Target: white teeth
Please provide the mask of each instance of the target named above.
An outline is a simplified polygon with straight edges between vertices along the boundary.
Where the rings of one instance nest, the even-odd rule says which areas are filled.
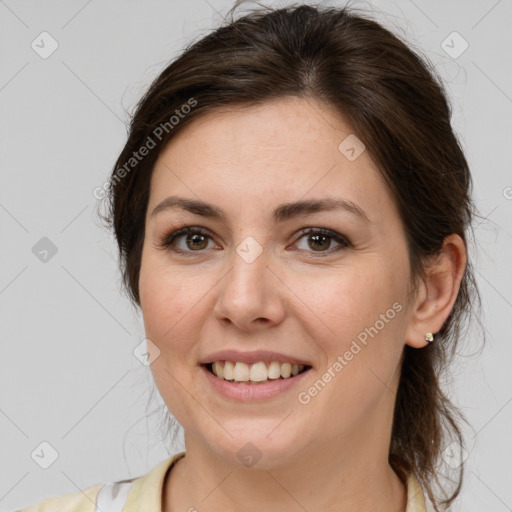
[[[219,377],[223,379],[224,371],[223,367],[220,362],[214,362],[212,366],[213,373]]]
[[[259,382],[267,380],[267,369],[265,363],[261,362],[258,362],[251,365],[250,370],[249,380],[256,382]]]
[[[233,363],[229,361],[225,361],[223,371],[223,378],[226,380],[233,380],[234,378],[234,365]],[[222,365],[222,362],[218,364]]]
[[[283,363],[281,366],[281,377],[286,378],[290,377],[291,373],[291,364],[289,363]]]
[[[276,361],[272,361],[269,365],[268,370],[268,378],[271,379],[276,379],[280,378],[281,374],[281,365],[280,363]]]
[[[247,364],[240,362],[236,362],[235,365],[233,375],[234,380],[239,381],[248,381],[250,372]]]
[[[281,378],[285,379],[296,375],[304,369],[305,365],[300,364],[282,363],[275,361],[267,363],[262,361],[254,363],[250,365],[242,362],[222,361],[217,361],[212,364],[212,370],[215,375],[221,379],[240,382],[264,382],[269,380],[273,380]]]

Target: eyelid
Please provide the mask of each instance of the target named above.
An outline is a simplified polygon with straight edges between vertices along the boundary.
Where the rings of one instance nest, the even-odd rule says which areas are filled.
[[[342,249],[353,246],[350,241],[346,236],[333,230],[328,228],[316,227],[308,227],[300,230],[297,235],[293,244],[297,243],[300,239],[309,234],[322,234],[327,236],[336,241],[340,245],[336,248],[332,248],[325,251],[305,251],[305,253],[315,254],[321,257],[330,255],[337,252]],[[298,249],[303,252],[304,250]]]
[[[209,239],[213,241],[212,233],[207,229],[199,226],[185,226],[181,228],[173,231],[171,233],[165,232],[161,235],[157,235],[157,242],[158,248],[166,250],[170,250],[169,248],[174,241],[181,236],[187,234],[199,234],[209,238]],[[195,252],[204,252],[202,251],[184,251],[179,249],[175,249],[172,251],[181,254],[188,253],[192,254]]]

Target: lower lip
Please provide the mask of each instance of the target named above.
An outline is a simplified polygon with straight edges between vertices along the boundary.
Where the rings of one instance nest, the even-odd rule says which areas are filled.
[[[271,399],[299,384],[309,372],[311,368],[295,376],[285,379],[279,379],[271,380],[265,383],[248,384],[243,382],[241,383],[224,380],[216,376],[212,373],[202,364],[201,369],[215,390],[225,397],[241,401],[250,401]]]

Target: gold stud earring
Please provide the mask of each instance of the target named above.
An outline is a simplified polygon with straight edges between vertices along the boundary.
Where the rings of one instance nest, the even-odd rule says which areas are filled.
[[[434,338],[435,334],[430,332],[427,332],[425,336],[425,340],[430,343],[434,341]]]

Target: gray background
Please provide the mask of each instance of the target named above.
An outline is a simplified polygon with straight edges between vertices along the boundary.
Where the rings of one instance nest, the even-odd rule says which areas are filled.
[[[120,292],[114,241],[95,219],[97,203],[92,190],[104,183],[125,140],[128,112],[163,66],[191,40],[196,40],[219,23],[232,2],[227,0],[151,1],[28,1],[0,0],[1,41],[0,98],[0,219],[2,230],[0,277],[0,304],[2,315],[0,374],[0,510],[12,510],[50,496],[73,492],[91,485],[143,475],[166,457],[183,449],[183,443],[172,446],[161,439],[160,413],[146,418],[147,411],[163,405],[148,370],[132,354],[144,337],[141,318]],[[450,1],[407,1],[353,2],[353,6],[370,8],[374,17],[430,56],[447,85],[453,107],[453,125],[459,135],[473,171],[477,206],[483,219],[477,221],[477,244],[470,246],[483,299],[483,320],[488,345],[480,352],[482,333],[477,330],[470,336],[445,388],[448,395],[462,408],[474,430],[464,429],[469,450],[463,492],[454,512],[512,511],[512,413],[511,344],[512,274],[510,263],[512,240],[512,196],[511,153],[512,73],[510,68],[512,44],[512,4],[510,0]],[[466,51],[454,59],[440,45],[455,30],[470,44]],[[45,60],[30,45],[46,30],[60,46]],[[40,261],[32,249],[45,236],[58,248],[55,256],[49,251],[46,262]],[[59,456],[46,470],[36,464],[53,452],[41,443],[48,442]],[[461,48],[461,40],[454,40],[452,52]],[[52,47],[46,38],[45,51]]]

